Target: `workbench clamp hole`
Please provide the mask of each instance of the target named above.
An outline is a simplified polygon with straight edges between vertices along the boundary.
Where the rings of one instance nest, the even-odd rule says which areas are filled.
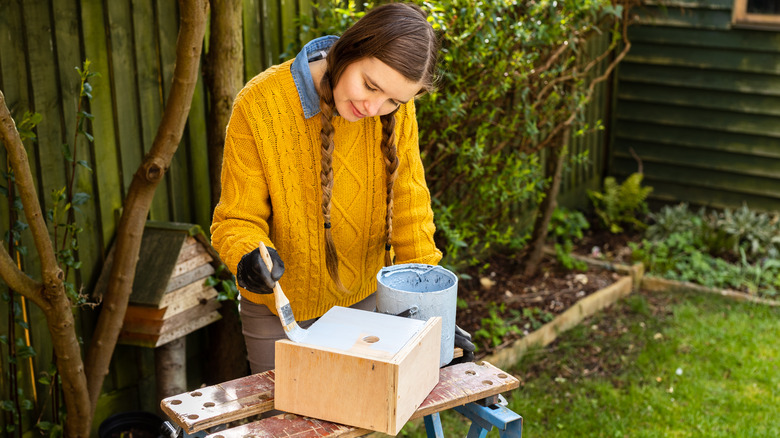
[[[362,339],[362,340],[367,343],[372,344],[370,343],[375,343],[379,341],[379,338],[376,336],[367,336]]]
[[[493,382],[489,380],[484,380],[481,382],[485,385],[493,385]]]
[[[195,420],[199,418],[199,416],[195,414],[190,414],[192,415],[188,415],[187,418],[191,420]]]
[[[476,375],[476,372],[472,370],[467,370],[466,369],[465,374],[470,375]]]
[[[171,400],[170,403],[172,405],[179,405],[183,402],[181,400],[177,400],[178,399],[174,400]]]
[[[189,394],[193,397],[198,397],[202,395],[202,393],[197,391],[196,391]]]
[[[213,402],[205,402],[203,406],[207,408],[214,407],[215,405],[215,403]]]

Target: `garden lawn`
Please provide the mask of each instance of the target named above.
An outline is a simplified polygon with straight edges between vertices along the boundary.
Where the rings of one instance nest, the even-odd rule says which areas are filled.
[[[711,295],[654,293],[641,293],[632,295],[560,337],[547,348],[528,353],[513,371],[521,380],[521,387],[510,394],[510,408],[524,417],[523,437],[779,437],[780,431],[780,308],[744,303]],[[469,424],[452,410],[442,415],[445,436],[466,436]],[[425,427],[416,423],[408,425],[402,433],[412,436],[423,436]],[[495,430],[488,436],[499,436]]]

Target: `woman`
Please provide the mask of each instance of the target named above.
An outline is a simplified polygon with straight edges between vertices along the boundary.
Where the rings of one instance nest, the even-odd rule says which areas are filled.
[[[303,329],[333,306],[350,306],[367,310],[375,309],[376,273],[384,266],[394,262],[437,264],[442,254],[435,246],[433,216],[419,153],[414,98],[432,88],[437,50],[437,40],[424,12],[416,5],[392,3],[371,10],[340,37],[321,37],[307,44],[295,59],[270,68],[251,80],[237,96],[227,131],[223,163],[221,199],[212,219],[212,244],[236,276],[241,294],[241,317],[252,373],[274,368],[274,342],[285,337],[275,309],[272,288],[277,279],[290,301],[295,318]],[[274,263],[269,273],[256,249],[259,241],[265,242]]]

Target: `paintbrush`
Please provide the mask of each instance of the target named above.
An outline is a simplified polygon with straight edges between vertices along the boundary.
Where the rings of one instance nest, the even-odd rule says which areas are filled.
[[[295,320],[289,301],[277,281],[273,287],[276,309],[285,333],[289,339],[295,342],[302,342],[305,338],[308,332],[300,327]],[[259,244],[259,252],[269,272],[273,269],[273,264],[265,244],[261,241]]]

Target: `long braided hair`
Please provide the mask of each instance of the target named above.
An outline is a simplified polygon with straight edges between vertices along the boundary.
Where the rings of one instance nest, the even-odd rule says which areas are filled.
[[[422,84],[421,94],[432,89],[438,46],[436,36],[423,11],[417,5],[401,3],[390,3],[372,9],[346,31],[331,48],[326,58],[327,66],[320,83],[321,135],[322,158],[321,162],[322,210],[325,232],[326,264],[330,276],[340,290],[346,291],[339,277],[338,268],[339,263],[331,228],[331,204],[334,179],[332,164],[334,145],[334,128],[332,123],[335,107],[333,90],[347,67],[352,63],[367,58],[376,58],[398,72],[408,80]],[[385,265],[392,264],[390,253],[392,242],[393,192],[399,164],[395,135],[395,111],[379,117],[383,128],[381,146],[387,174],[387,197]]]

